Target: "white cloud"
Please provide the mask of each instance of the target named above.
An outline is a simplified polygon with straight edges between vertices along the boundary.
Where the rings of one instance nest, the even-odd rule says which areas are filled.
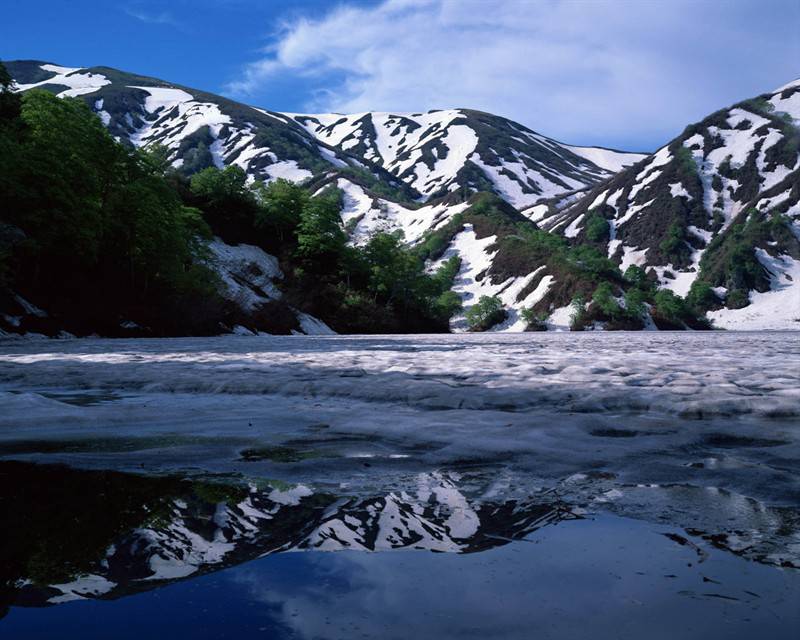
[[[676,134],[687,124],[727,104],[782,84],[798,73],[792,66],[800,56],[800,38],[791,27],[800,13],[794,1],[765,4],[747,0],[725,2],[618,0],[388,0],[373,6],[342,5],[319,19],[300,18],[284,25],[261,59],[247,66],[228,90],[236,96],[256,96],[281,80],[298,76],[315,86],[304,108],[311,111],[357,112],[370,110],[411,111],[434,108],[470,107],[504,115],[562,140],[579,143],[610,144],[640,140],[656,144]]]
[[[183,27],[183,25],[178,21],[168,12],[150,13],[133,8],[125,8],[124,10],[127,15],[141,22],[148,24],[168,25],[175,27]]]

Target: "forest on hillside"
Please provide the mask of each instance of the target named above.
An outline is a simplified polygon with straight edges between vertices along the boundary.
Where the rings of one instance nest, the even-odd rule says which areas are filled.
[[[312,314],[340,333],[448,332],[450,319],[462,309],[462,299],[451,289],[461,267],[458,255],[443,259],[450,242],[469,222],[482,237],[493,234],[498,257],[484,276],[496,281],[532,271],[544,263],[557,278],[556,298],[573,307],[572,328],[579,330],[602,321],[607,329],[641,329],[651,317],[660,328],[709,327],[702,316],[711,295],[709,285],[698,281],[686,299],[662,289],[637,266],[623,272],[597,247],[608,231],[608,223],[599,214],[589,219],[586,243],[571,244],[563,237],[540,229],[495,194],[477,193],[470,198],[469,206],[410,246],[399,232],[377,232],[359,247],[351,243],[341,221],[342,194],[334,185],[312,187],[279,179],[267,183],[249,179],[241,168],[208,166],[195,172],[172,167],[167,149],[154,144],[142,149],[115,139],[83,99],[58,97],[43,89],[14,94],[10,75],[0,66],[0,308],[4,311],[25,307],[24,326],[6,328],[55,335],[64,330],[76,335],[135,335],[214,335],[241,325],[272,333],[289,333],[297,326],[296,311]],[[277,258],[284,274],[281,297],[247,312],[225,295],[207,245],[214,236],[231,245],[252,244]],[[471,331],[484,331],[502,322],[508,315],[498,298],[485,296],[471,302],[465,317]],[[533,306],[521,313],[530,330],[544,330],[550,310]]]

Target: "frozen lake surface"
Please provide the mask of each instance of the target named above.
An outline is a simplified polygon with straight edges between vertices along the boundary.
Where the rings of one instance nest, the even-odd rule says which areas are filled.
[[[164,616],[164,634],[181,620],[196,637],[472,637],[525,638],[536,628],[538,637],[751,637],[797,637],[800,620],[800,334],[715,332],[344,337],[230,337],[205,339],[0,341],[0,467],[4,512],[15,513],[20,526],[6,533],[5,619],[0,619],[0,636],[41,638],[47,628],[74,629],[75,637],[137,637],[135,620]],[[79,625],[85,615],[102,622],[93,636]],[[197,614],[192,625],[169,613],[189,607]]]

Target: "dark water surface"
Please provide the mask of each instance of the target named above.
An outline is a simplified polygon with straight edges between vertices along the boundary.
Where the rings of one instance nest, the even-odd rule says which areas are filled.
[[[0,343],[0,638],[297,638],[664,639],[800,638],[800,334],[639,334],[594,335],[531,335],[38,341]]]
[[[560,524],[504,546],[469,555],[436,554],[426,551],[370,553],[356,551],[291,553],[270,556],[204,576],[112,600],[86,600],[40,609],[14,607],[0,624],[0,633],[9,638],[355,638],[796,638],[800,625],[800,579],[795,575],[718,553],[699,563],[694,549],[677,544],[664,535],[675,530],[618,518],[603,517]]]
[[[490,474],[483,471],[416,474],[387,495],[339,494],[276,482],[244,483],[216,478],[153,477],[7,462],[1,463],[3,510],[15,523],[1,534],[5,615],[0,621],[0,638],[670,638],[796,638],[800,628],[800,572],[761,557],[756,562],[726,539],[691,529],[587,511],[565,499],[565,490],[511,491],[508,496],[486,487]]]

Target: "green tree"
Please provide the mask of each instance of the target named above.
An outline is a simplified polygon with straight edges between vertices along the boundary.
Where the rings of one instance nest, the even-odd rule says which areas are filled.
[[[11,121],[19,116],[21,104],[20,95],[12,91],[13,85],[13,80],[4,65],[0,61],[0,126]]]
[[[709,283],[701,280],[695,280],[692,285],[686,299],[686,303],[694,310],[701,313],[706,311],[719,302],[717,297]]]
[[[570,306],[572,310],[570,317],[570,328],[573,330],[581,329],[585,320],[586,312],[586,298],[582,292],[578,291],[573,297]]]
[[[621,278],[618,267],[602,252],[595,247],[586,245],[579,245],[570,249],[567,255],[567,265],[573,271],[590,280],[596,281],[606,278],[612,278],[617,279]]]
[[[646,310],[645,301],[646,303],[646,295],[640,288],[632,287],[625,292],[624,298],[626,315],[633,319],[640,320],[645,316]]]
[[[118,144],[84,102],[77,99],[60,99],[47,91],[25,92],[18,117],[0,132],[0,147],[11,154],[0,153],[0,221],[23,241],[14,241],[5,271],[8,282],[27,297],[43,301],[50,311],[94,331],[103,326],[118,326],[119,318],[136,316],[161,331],[176,331],[176,326],[190,322],[184,303],[216,299],[216,280],[203,263],[202,239],[209,231],[196,210],[184,207],[172,184],[164,176],[164,164],[154,160],[155,155]],[[210,326],[216,326],[215,317],[208,315]]]
[[[665,256],[674,260],[678,260],[682,254],[686,253],[688,249],[685,242],[685,231],[683,226],[679,221],[675,220],[670,225],[663,240],[659,245],[660,250]]]
[[[670,290],[666,289],[659,289],[654,296],[654,304],[656,313],[661,317],[672,322],[679,322],[686,314],[686,307],[683,299]]]
[[[448,320],[454,316],[462,307],[462,300],[458,293],[448,290],[437,296],[433,302],[432,310],[435,316],[443,320]]]
[[[607,219],[595,212],[592,212],[587,219],[585,228],[586,230],[586,237],[591,242],[601,242],[606,240],[609,238],[610,230],[610,226]]]
[[[307,190],[296,184],[284,179],[278,179],[266,185],[262,182],[256,183],[255,190],[260,206],[256,218],[256,226],[260,228],[270,228],[282,241],[292,236],[301,220],[303,211],[308,205],[310,197]]]
[[[330,268],[336,266],[346,244],[347,239],[341,224],[340,209],[340,195],[337,189],[312,198],[302,210],[297,228],[297,255],[317,272],[330,272]]]
[[[209,167],[192,176],[190,184],[191,192],[194,197],[193,204],[203,210],[206,219],[215,233],[223,237],[229,242],[253,241],[254,231],[259,207],[255,194],[247,185],[247,174],[237,165],[231,165],[223,169]]]
[[[612,286],[609,282],[605,281],[598,285],[593,295],[593,301],[604,315],[611,318],[618,316],[621,310],[617,301],[614,296],[614,291]]]
[[[634,287],[636,287],[644,291],[648,291],[653,288],[653,284],[649,279],[644,269],[637,265],[631,265],[626,269],[623,278]]]
[[[520,316],[526,324],[528,330],[540,330],[538,331],[546,330],[546,322],[548,317],[548,313],[544,311],[535,311],[533,307],[529,307],[522,309]]]
[[[506,312],[500,299],[495,296],[484,296],[479,297],[478,303],[466,310],[466,320],[471,331],[484,331],[502,321],[506,316]]]

